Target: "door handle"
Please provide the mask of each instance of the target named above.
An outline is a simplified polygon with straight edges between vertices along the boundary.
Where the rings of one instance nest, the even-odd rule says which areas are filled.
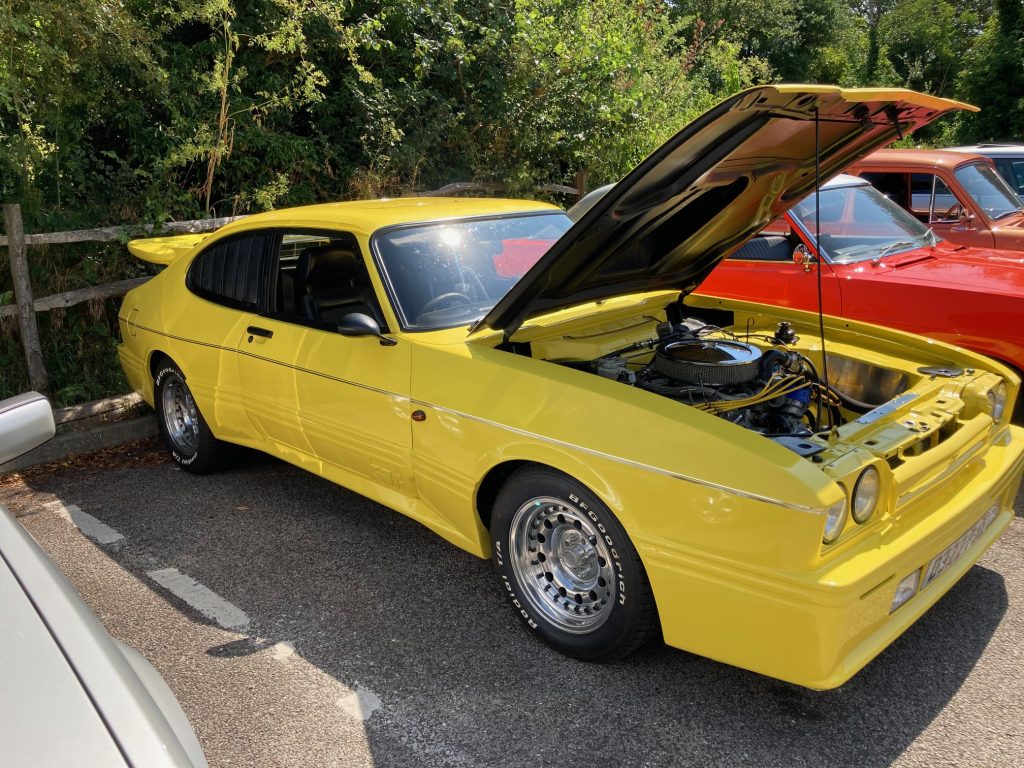
[[[269,339],[273,337],[273,331],[271,330],[256,326],[249,326],[246,332],[252,336],[257,336]]]

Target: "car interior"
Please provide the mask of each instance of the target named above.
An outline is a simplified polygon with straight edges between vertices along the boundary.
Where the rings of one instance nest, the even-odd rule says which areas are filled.
[[[794,248],[800,241],[784,218],[778,218],[765,227],[762,231],[749,240],[729,256],[730,259],[753,261],[784,262],[792,261]]]
[[[792,261],[794,244],[789,238],[779,235],[758,235],[749,240],[730,256],[734,259],[758,261],[777,261],[781,262]]]
[[[353,313],[365,314],[374,318],[384,331],[386,324],[366,267],[353,237],[284,236],[279,253],[275,312],[294,318],[301,318],[313,325],[335,327],[342,318]]]
[[[506,292],[515,282],[518,276],[503,277],[496,271],[496,261],[503,252],[503,241],[474,240],[472,249],[438,249],[435,232],[415,230],[378,243],[386,265],[389,281],[398,303],[410,324],[416,324],[419,318],[434,311],[458,304],[492,303]]]

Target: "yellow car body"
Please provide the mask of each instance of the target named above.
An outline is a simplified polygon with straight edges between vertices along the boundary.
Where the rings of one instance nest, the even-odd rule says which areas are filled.
[[[121,311],[120,359],[131,386],[159,411],[153,383],[161,365],[173,360],[212,434],[219,440],[256,448],[343,485],[419,522],[468,552],[487,559],[496,553],[488,527],[492,508],[504,482],[521,466],[550,467],[584,485],[620,522],[645,569],[666,644],[804,686],[827,689],[844,683],[935,603],[991,545],[1013,517],[1012,502],[1024,469],[1024,434],[1008,422],[1019,383],[1013,372],[979,355],[884,328],[825,317],[828,361],[834,368],[900,377],[899,394],[868,414],[846,413],[845,423],[816,438],[816,454],[808,457],[710,412],[574,366],[653,338],[672,312],[731,321],[724,332],[767,350],[781,320],[789,323],[797,336],[786,349],[823,365],[816,315],[680,293],[678,287],[633,291],[565,304],[523,316],[511,334],[481,324],[424,330],[402,317],[381,267],[379,235],[410,225],[556,213],[554,206],[521,200],[412,198],[310,206],[247,217],[207,237],[137,241],[130,246],[137,255],[168,264],[156,278],[128,293]],[[362,253],[379,306],[383,337],[349,336],[253,308],[226,307],[188,288],[191,265],[219,245],[247,235],[283,238],[289,233],[345,233]],[[868,465],[880,473],[879,507],[862,525],[847,514],[837,539],[822,543],[827,510],[848,499]],[[914,594],[893,610],[897,586],[918,573]],[[764,91],[789,98],[799,92],[777,87]],[[992,409],[998,387],[1003,407]],[[930,565],[936,574],[921,584]]]

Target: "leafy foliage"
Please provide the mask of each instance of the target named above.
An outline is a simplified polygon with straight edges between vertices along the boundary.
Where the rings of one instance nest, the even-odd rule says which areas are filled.
[[[1020,0],[569,0],[33,0],[0,0],[0,199],[21,203],[29,232],[242,213],[331,199],[401,194],[471,179],[501,182],[514,194],[534,196],[537,183],[572,183],[577,171],[587,171],[592,185],[617,179],[684,123],[722,98],[753,83],[778,81],[903,85],[975,102],[984,109],[924,136],[925,141],[1024,139],[1024,16]],[[55,388],[67,400],[90,398],[124,386],[112,356],[116,301],[39,317]],[[33,282],[38,295],[140,274],[142,268],[117,245],[30,249]],[[0,397],[24,385],[14,325],[5,320],[0,348]],[[0,303],[12,301],[9,277],[0,251]]]
[[[1021,141],[1024,137],[1024,5],[1018,0],[995,0],[996,10],[990,17],[976,46],[969,53],[959,84],[963,97],[983,107],[980,113],[960,118],[959,126],[961,140],[973,143],[979,141]]]

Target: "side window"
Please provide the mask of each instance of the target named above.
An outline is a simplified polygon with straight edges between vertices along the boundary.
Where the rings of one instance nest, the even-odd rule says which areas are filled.
[[[949,221],[957,221],[962,209],[958,200],[943,180],[936,176],[934,180],[934,196],[931,207],[929,222]]]
[[[935,179],[934,174],[922,173],[911,174],[911,209],[916,214],[928,214],[931,208],[931,202],[932,190]]]
[[[920,220],[924,222],[938,222],[956,220],[960,212],[956,209],[958,201],[943,179],[933,173],[913,173],[910,178],[912,198],[912,206],[911,211]],[[952,212],[951,216],[946,216]]]
[[[865,172],[860,175],[888,198],[905,209],[910,209],[910,200],[908,196],[908,174],[895,172]],[[927,202],[923,208],[927,212]]]
[[[1015,192],[1020,196],[1024,196],[1024,159],[996,159],[996,164],[999,172],[1004,178]]]
[[[277,236],[270,234],[235,237],[216,243],[199,254],[190,265],[186,279],[186,285],[192,292],[211,301],[233,308],[259,312],[262,298],[266,295],[271,257]]]
[[[373,317],[384,331],[386,326],[370,277],[367,265],[356,238],[348,233],[286,232],[282,237],[278,253],[272,311],[282,319],[308,324],[327,329],[335,328],[341,319],[348,314],[365,314]]]

